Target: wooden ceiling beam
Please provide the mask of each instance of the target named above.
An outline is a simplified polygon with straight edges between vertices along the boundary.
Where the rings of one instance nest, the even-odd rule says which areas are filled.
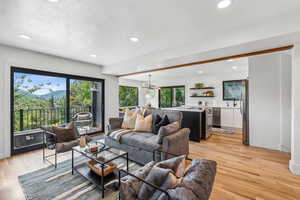
[[[247,53],[229,56],[212,59],[205,60],[188,63],[176,65],[154,69],[137,72],[129,73],[125,74],[117,75],[117,77],[121,77],[134,75],[146,73],[154,72],[172,69],[186,67],[196,65],[204,64],[222,61],[227,60],[240,58],[253,56],[271,53],[288,50],[293,48],[295,46],[293,45],[289,45],[287,46],[286,46],[275,48],[264,50]]]

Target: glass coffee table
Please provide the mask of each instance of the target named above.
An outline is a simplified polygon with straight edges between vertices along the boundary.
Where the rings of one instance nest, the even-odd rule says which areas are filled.
[[[126,159],[126,170],[129,171],[128,157],[128,153],[124,151],[114,148],[105,145],[102,139],[98,141],[94,142],[98,149],[98,152],[90,152],[87,147],[83,148],[77,146],[72,148],[72,174],[76,172],[85,178],[96,186],[102,193],[102,198],[104,198],[105,184],[114,179],[115,179],[113,172],[110,175],[104,176],[105,170],[109,165],[111,163],[117,159],[120,158]],[[99,175],[92,171],[87,162],[76,164],[74,162],[74,152],[76,152],[87,158],[88,161],[92,162],[97,165],[97,169],[103,174]],[[119,170],[119,165],[117,165],[115,170]],[[122,162],[121,166],[125,165]]]

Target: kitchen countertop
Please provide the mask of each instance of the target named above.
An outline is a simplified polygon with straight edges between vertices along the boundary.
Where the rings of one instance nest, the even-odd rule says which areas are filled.
[[[184,108],[178,107],[174,107],[172,108],[164,108],[162,109],[169,110],[175,110],[179,111],[194,112],[203,112],[206,110],[204,109],[194,109]]]
[[[205,112],[203,111],[207,108],[214,108],[229,109],[240,109],[240,107],[232,107],[222,106],[224,107],[218,106],[206,106],[208,107],[196,108],[192,108],[178,107],[164,108],[162,109],[171,110],[185,111],[190,112]]]

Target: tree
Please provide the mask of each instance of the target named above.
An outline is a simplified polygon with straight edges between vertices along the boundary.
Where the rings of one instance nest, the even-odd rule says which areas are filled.
[[[159,92],[160,92],[160,107],[164,108],[167,107],[172,107],[172,88],[161,88]]]
[[[70,86],[71,84],[70,97],[70,103],[72,107],[86,107],[91,105],[92,103],[92,93],[90,87],[91,89],[91,81],[76,80],[72,80]]]
[[[119,103],[120,107],[138,106],[138,88],[134,87],[120,86],[119,89]]]
[[[42,89],[47,89],[47,87],[50,92],[52,83],[50,82],[45,83],[35,84],[30,87],[28,83],[32,83],[33,81],[24,74],[24,75],[14,77],[14,110],[27,109],[42,108],[47,107],[49,106],[47,101],[38,97],[38,96],[34,94],[36,92]]]

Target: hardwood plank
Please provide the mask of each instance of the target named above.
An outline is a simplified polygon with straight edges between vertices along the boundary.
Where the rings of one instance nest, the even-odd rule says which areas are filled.
[[[218,170],[216,180],[210,200],[295,200],[300,199],[300,177],[290,173],[288,169],[288,165],[290,157],[289,153],[282,152],[260,148],[246,146],[242,145],[242,137],[241,133],[227,134],[214,133],[207,141],[200,141],[202,143],[190,142],[190,157],[195,158],[205,158],[218,161]],[[42,150],[37,150],[28,153],[17,155],[7,159],[0,160],[0,199],[21,200],[25,199],[22,190],[19,186],[17,176],[48,166],[48,164],[44,164],[42,160]],[[59,162],[71,158],[70,152],[59,155]]]

